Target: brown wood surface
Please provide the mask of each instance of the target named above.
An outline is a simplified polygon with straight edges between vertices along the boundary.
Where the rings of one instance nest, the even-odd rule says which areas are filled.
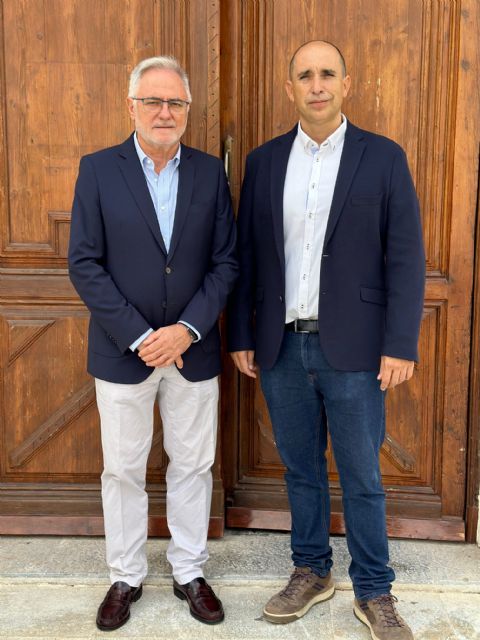
[[[0,455],[0,533],[98,534],[102,531],[99,477],[102,465],[97,416],[91,381],[85,372],[87,313],[69,283],[66,266],[70,205],[80,155],[122,141],[131,131],[124,103],[129,72],[140,59],[160,53],[174,53],[190,72],[193,101],[185,142],[219,155],[227,135],[234,137],[230,185],[237,205],[246,153],[260,143],[291,128],[296,116],[283,91],[289,56],[302,41],[323,36],[342,47],[354,84],[344,110],[353,123],[396,139],[405,148],[420,197],[427,254],[428,282],[420,343],[421,361],[414,381],[388,395],[388,435],[382,454],[382,470],[388,497],[389,531],[394,536],[461,540],[465,533],[473,540],[477,517],[479,404],[480,266],[473,267],[478,165],[479,95],[476,75],[479,59],[477,0],[349,0],[339,3],[310,0],[129,0],[0,0],[0,33],[3,56],[0,68]],[[256,386],[238,377],[226,356],[221,385],[221,466],[216,464],[211,526],[212,536],[222,534],[225,504],[227,525],[281,529],[289,526],[288,499],[263,397]],[[152,533],[165,535],[165,470],[167,461],[161,445],[161,427],[158,415],[148,474]],[[334,533],[342,531],[341,496],[335,467],[330,457]]]
[[[345,115],[359,126],[396,139],[406,151],[420,200],[427,258],[427,282],[424,315],[420,339],[421,359],[414,380],[387,395],[387,437],[382,450],[381,464],[392,535],[426,537],[459,540],[465,536],[468,382],[470,355],[475,214],[478,160],[478,108],[469,89],[475,81],[472,72],[478,53],[476,2],[440,0],[381,2],[350,0],[340,3],[280,0],[259,2],[229,2],[222,15],[222,41],[226,45],[221,67],[231,71],[222,88],[222,131],[234,138],[232,189],[237,201],[245,155],[259,144],[290,129],[297,119],[284,91],[290,54],[304,41],[322,37],[336,43],[344,53],[352,80],[352,91],[345,104]],[[227,498],[227,525],[277,528],[279,519],[288,524],[288,504],[283,477],[283,468],[278,457],[264,400],[258,386],[242,376],[230,398],[239,408],[224,427],[228,440],[224,460],[235,466],[224,470]],[[334,462],[329,454],[329,468],[332,486],[332,531],[341,532],[341,494]],[[472,364],[477,372],[478,360]]]
[[[468,423],[466,521],[467,525],[466,540],[470,542],[480,542],[478,538],[480,479],[480,327],[480,175],[479,167],[480,148],[476,156],[473,148],[468,160],[471,164],[472,176],[477,175],[477,208],[475,258],[472,327],[471,355],[469,389],[469,419]],[[470,122],[480,122],[480,83],[470,80],[468,87],[469,91],[463,93],[463,104],[468,105]],[[465,38],[462,42],[461,58],[469,63],[463,65],[465,71],[471,73],[473,69],[480,69],[480,53],[479,46],[475,47],[475,43]],[[480,18],[477,6],[477,11],[465,11],[464,18],[470,22],[472,33],[480,34]],[[473,202],[474,194],[470,194],[469,200]]]
[[[0,533],[27,533],[98,534],[103,531],[99,481],[102,457],[93,382],[85,372],[88,313],[70,285],[66,268],[71,201],[80,155],[123,141],[132,131],[125,103],[129,73],[139,60],[157,54],[175,54],[190,72],[193,101],[185,142],[215,154],[220,153],[219,92],[219,0],[130,0],[3,0],[0,4],[0,30],[2,57],[0,80],[2,100],[0,112],[0,418]],[[149,461],[148,474],[152,533],[165,536],[165,475],[167,459],[162,446],[161,426],[157,411],[154,441]],[[212,533],[220,536],[223,530],[224,494],[217,462],[212,505]]]
[[[81,515],[71,516],[56,515],[51,516],[1,516],[0,521],[0,534],[17,535],[24,535],[29,532],[38,535],[51,535],[68,536],[72,535],[83,536],[104,536],[104,529],[103,516]],[[150,515],[149,520],[148,536],[169,537],[169,532],[165,515]],[[224,515],[216,516],[212,515],[209,524],[208,537],[213,538],[221,538],[224,533]]]
[[[387,530],[389,537],[436,540],[442,540],[464,542],[464,524],[462,518],[440,519],[419,519],[410,517],[392,516],[387,516]],[[291,519],[289,511],[277,511],[262,509],[253,509],[238,507],[233,507],[228,510],[226,522],[227,527],[235,527],[289,531],[291,527]],[[333,513],[331,525],[332,533],[345,534],[344,522],[342,513]]]

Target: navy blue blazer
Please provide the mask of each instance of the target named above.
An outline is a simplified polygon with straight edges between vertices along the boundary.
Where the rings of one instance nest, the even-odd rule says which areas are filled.
[[[347,371],[378,370],[381,354],[417,361],[417,345],[424,298],[425,262],[418,202],[404,152],[398,144],[384,137],[360,129],[348,122],[347,130],[325,236],[319,277],[321,285],[318,310],[319,338],[325,356],[332,367]],[[283,337],[285,318],[285,268],[283,214],[283,192],[289,154],[297,132],[297,126],[289,132],[274,139],[254,150],[247,158],[238,218],[238,253],[240,264],[240,275],[229,301],[228,322],[228,351],[255,350],[255,359],[261,368],[269,369],[276,363]]]
[[[149,328],[157,329],[184,319],[202,334],[202,340],[191,345],[183,355],[184,365],[181,374],[190,381],[209,379],[220,373],[220,339],[217,321],[239,270],[235,255],[235,226],[229,191],[223,166],[219,159],[198,150],[181,145],[178,192],[170,249],[167,254],[146,180],[131,135],[123,144],[96,152],[81,159],[73,204],[69,253],[69,267],[72,283],[91,313],[88,347],[88,371],[95,377],[118,383],[139,383],[153,371],[128,347]]]

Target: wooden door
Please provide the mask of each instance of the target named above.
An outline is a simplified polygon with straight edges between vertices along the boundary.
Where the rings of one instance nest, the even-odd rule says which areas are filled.
[[[283,89],[290,55],[303,42],[320,37],[334,42],[343,50],[353,82],[344,112],[353,123],[397,140],[405,148],[420,198],[427,257],[427,287],[420,343],[421,362],[414,380],[387,394],[387,436],[382,451],[381,464],[387,499],[389,533],[396,536],[464,540],[467,402],[469,365],[474,221],[478,163],[478,110],[469,92],[477,82],[472,67],[478,53],[478,34],[475,29],[477,7],[475,0],[344,0],[338,3],[319,0],[239,0],[226,3],[221,22],[223,135],[233,137],[232,189],[237,201],[245,156],[256,145],[290,129],[297,119]],[[227,497],[227,526],[289,529],[290,520],[282,467],[275,448],[266,407],[259,387],[244,377],[238,378],[230,366],[226,373],[229,394],[228,411],[224,417],[224,474]],[[329,456],[332,497],[332,532],[343,532],[341,496],[336,470]]]
[[[221,137],[233,136],[231,187],[237,203],[246,152],[260,143],[291,128],[296,117],[283,91],[289,54],[303,41],[321,36],[342,47],[353,79],[353,91],[344,109],[353,123],[397,139],[406,149],[421,201],[428,262],[427,294],[421,336],[421,364],[414,381],[388,395],[388,436],[382,453],[382,468],[388,496],[389,530],[394,535],[460,540],[464,534],[466,435],[474,225],[478,161],[478,103],[472,96],[479,53],[476,0],[343,0],[128,0],[0,0],[0,96],[0,533],[101,533],[102,527],[99,479],[102,463],[93,383],[85,371],[87,313],[70,285],[65,267],[71,200],[80,155],[119,142],[131,132],[124,104],[129,70],[142,58],[161,53],[176,54],[191,74],[193,102],[186,142],[218,155]],[[282,468],[274,447],[267,411],[258,388],[237,376],[227,358],[222,381],[221,425],[224,469],[216,467],[211,532],[222,533],[225,484],[228,525],[288,529],[289,515]],[[166,458],[161,445],[161,429],[158,423],[149,466],[152,533],[166,534],[164,511]],[[332,531],[342,531],[340,492],[334,467],[330,460],[333,501]]]
[[[219,0],[129,0],[3,0],[0,4],[1,63],[0,74],[0,204],[1,226],[0,265],[0,397],[0,533],[58,533],[97,534],[103,531],[99,485],[102,460],[93,382],[85,370],[88,314],[69,282],[66,266],[71,201],[80,155],[121,142],[130,134],[131,125],[125,104],[129,72],[140,59],[164,53],[175,54],[191,73],[193,102],[186,142],[212,153],[219,153]],[[165,457],[158,420],[149,466],[151,532],[165,534]],[[217,466],[215,475],[211,530],[215,535],[223,530],[223,490]]]

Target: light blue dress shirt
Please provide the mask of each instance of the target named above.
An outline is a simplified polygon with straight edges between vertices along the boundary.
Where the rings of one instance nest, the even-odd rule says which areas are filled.
[[[134,138],[135,147],[143,170],[154,206],[167,253],[169,249],[174,221],[178,187],[179,172],[178,167],[180,162],[181,148],[180,144],[175,155],[158,174],[155,172],[153,160],[147,156],[140,146],[136,132]]]
[[[137,133],[134,133],[134,143],[146,180],[160,227],[167,253],[170,245],[174,221],[178,189],[179,172],[178,168],[180,162],[181,148],[180,144],[175,155],[158,174],[155,172],[153,160],[145,153],[138,142]],[[150,329],[129,346],[133,352],[149,334],[154,330]],[[201,337],[197,330],[186,322],[182,322],[197,334],[197,342]]]

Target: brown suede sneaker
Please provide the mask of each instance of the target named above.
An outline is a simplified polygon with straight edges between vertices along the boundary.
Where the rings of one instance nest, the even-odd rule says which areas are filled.
[[[314,604],[327,600],[333,596],[335,588],[330,571],[326,577],[319,577],[308,567],[296,567],[285,588],[271,598],[266,605],[263,612],[265,619],[272,623],[282,624],[291,622],[305,615]]]
[[[372,640],[415,640],[411,630],[398,613],[395,607],[396,597],[390,594],[385,594],[369,600],[364,600],[360,601],[355,598],[354,605],[354,614],[359,620],[369,627],[371,634]]]

